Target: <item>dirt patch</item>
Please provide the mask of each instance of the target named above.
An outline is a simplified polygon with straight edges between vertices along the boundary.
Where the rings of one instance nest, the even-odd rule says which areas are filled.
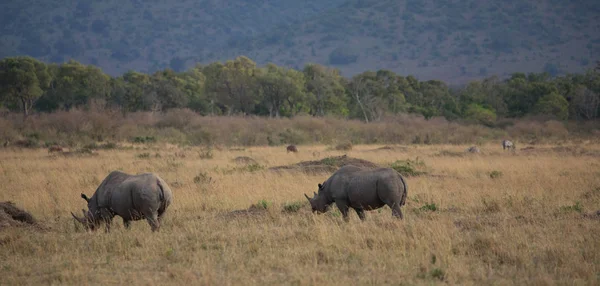
[[[360,167],[369,168],[378,168],[378,165],[369,161],[361,159],[349,157],[346,155],[341,156],[333,157],[328,157],[321,160],[313,161],[304,161],[296,164],[284,166],[271,167],[269,170],[274,171],[296,171],[303,172],[309,174],[321,173],[328,172],[333,172],[343,166],[348,165],[352,165]]]
[[[257,161],[250,157],[245,156],[241,156],[233,159],[232,161],[238,164],[257,164]]]
[[[36,226],[40,226],[30,213],[16,207],[14,203],[8,201],[6,202],[0,202],[0,230],[9,227]]]

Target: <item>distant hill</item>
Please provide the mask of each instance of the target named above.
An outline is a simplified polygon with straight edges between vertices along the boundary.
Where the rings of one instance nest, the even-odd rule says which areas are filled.
[[[0,57],[28,55],[50,62],[61,62],[73,58],[84,63],[93,64],[114,75],[131,69],[146,72],[167,68],[182,70],[198,62],[206,63],[246,55],[261,64],[269,62],[299,68],[309,61],[338,67],[346,77],[366,70],[389,69],[405,75],[412,74],[421,79],[439,79],[456,83],[491,75],[503,75],[514,72],[546,71],[552,74],[581,71],[593,67],[596,60],[600,59],[600,7],[595,0],[560,1],[556,0],[519,1],[464,0],[408,0],[404,1],[382,0],[304,0],[224,1],[212,0],[196,1],[186,0],[169,2],[155,0],[49,1],[5,1],[0,4]]]

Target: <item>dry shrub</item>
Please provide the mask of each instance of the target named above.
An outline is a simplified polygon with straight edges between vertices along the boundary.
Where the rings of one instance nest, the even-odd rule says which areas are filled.
[[[128,141],[135,137],[154,136],[160,142],[195,145],[258,146],[289,144],[332,144],[336,142],[350,142],[357,144],[482,144],[488,141],[495,141],[507,137],[526,142],[554,141],[577,137],[596,139],[593,132],[598,132],[597,124],[589,123],[581,124],[563,123],[552,120],[544,122],[530,119],[516,120],[508,120],[509,124],[502,124],[506,129],[485,127],[480,125],[467,125],[448,121],[440,117],[425,120],[422,116],[407,114],[385,117],[380,121],[367,123],[357,120],[349,120],[327,117],[298,116],[294,118],[282,118],[278,119],[253,116],[201,116],[188,109],[171,109],[164,113],[148,112],[136,112],[124,114],[116,110],[97,108],[91,108],[87,110],[74,109],[69,111],[33,114],[24,121],[21,114],[8,113],[0,117],[0,139],[6,140],[26,138],[28,134],[34,133],[39,135],[37,139],[43,142],[63,143],[72,146],[107,140],[114,141]]]
[[[353,146],[351,142],[342,142],[344,143],[340,143],[335,146],[334,149],[340,151],[348,151],[352,150]]]

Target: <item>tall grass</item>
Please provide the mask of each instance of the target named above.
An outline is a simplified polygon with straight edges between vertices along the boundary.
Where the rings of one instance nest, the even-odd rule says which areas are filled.
[[[474,285],[501,284],[599,284],[600,266],[599,218],[593,214],[600,209],[599,145],[588,143],[579,147],[588,150],[583,155],[554,151],[535,153],[503,152],[498,144],[482,144],[482,153],[476,156],[443,156],[439,154],[463,152],[467,145],[417,145],[402,149],[379,149],[375,146],[355,145],[348,155],[388,166],[397,161],[420,158],[428,168],[427,174],[406,178],[409,188],[404,221],[393,220],[390,208],[367,212],[367,221],[363,222],[352,212],[350,223],[344,223],[335,210],[322,215],[312,214],[303,194],[311,194],[330,174],[268,172],[268,167],[313,160],[315,151],[323,157],[341,154],[325,145],[304,146],[297,154],[288,154],[282,147],[252,147],[234,150],[214,149],[212,158],[198,159],[203,147],[182,147],[159,143],[141,148],[153,156],[137,159],[138,150],[100,150],[97,157],[71,157],[53,156],[42,150],[0,149],[0,201],[10,200],[31,213],[50,229],[6,228],[0,231],[0,277],[3,285],[22,284],[191,284],[195,285],[286,284],[428,284]],[[175,197],[159,233],[152,233],[146,221],[133,222],[131,230],[125,230],[117,217],[111,233],[85,233],[72,219],[69,212],[79,210],[86,205],[78,193],[91,194],[110,171],[116,169],[131,173],[156,172],[171,186]],[[247,155],[266,168],[254,171],[230,171],[238,166],[232,159]],[[234,210],[247,209],[258,202],[266,202],[267,207],[256,212],[230,213]],[[237,123],[241,119],[201,118],[197,120],[231,120]],[[493,170],[502,170],[502,176],[489,178]],[[318,124],[327,120],[300,119]],[[199,173],[211,180],[198,180]]]

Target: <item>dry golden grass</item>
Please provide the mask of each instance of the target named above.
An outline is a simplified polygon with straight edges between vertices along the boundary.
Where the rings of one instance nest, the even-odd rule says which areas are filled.
[[[467,285],[496,284],[566,284],[587,285],[600,283],[600,219],[592,214],[600,209],[600,146],[590,144],[577,147],[583,152],[572,152],[571,147],[555,150],[537,148],[530,151],[505,152],[497,144],[481,146],[482,154],[462,155],[468,146],[409,146],[405,149],[370,151],[380,146],[355,146],[347,155],[386,165],[398,159],[423,159],[427,165],[428,175],[407,178],[409,193],[403,221],[393,220],[389,208],[368,212],[366,222],[360,222],[353,211],[350,223],[344,223],[335,210],[321,216],[311,214],[302,193],[312,193],[330,174],[276,173],[261,169],[250,172],[232,159],[248,155],[265,168],[344,154],[338,151],[326,151],[327,146],[299,146],[298,154],[286,154],[285,147],[258,147],[241,150],[213,150],[213,159],[200,159],[203,149],[166,146],[145,149],[99,151],[96,157],[62,157],[39,150],[0,149],[0,201],[12,200],[51,229],[44,231],[33,228],[6,228],[0,231],[0,284],[117,284],[152,285],[173,284],[204,285],[276,284],[428,284],[443,283]],[[133,222],[131,230],[125,230],[120,219],[115,217],[112,233],[86,233],[76,225],[69,212],[79,210],[85,205],[78,193],[91,195],[104,177],[115,168],[131,173],[156,172],[169,183],[174,193],[174,202],[168,211],[160,232],[153,234],[145,221]],[[245,209],[261,200],[272,203],[264,213],[231,215],[232,210]],[[297,212],[282,212],[283,204],[299,202],[304,206]],[[211,182],[193,179],[200,174],[212,177]],[[496,178],[489,178],[492,171],[502,171]],[[422,207],[434,204],[435,212]]]

